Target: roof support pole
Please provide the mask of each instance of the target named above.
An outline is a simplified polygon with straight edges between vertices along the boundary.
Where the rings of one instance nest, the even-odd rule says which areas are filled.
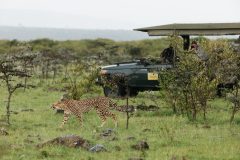
[[[188,50],[190,45],[190,36],[188,35],[181,35],[181,36],[183,39],[183,48],[184,50]]]

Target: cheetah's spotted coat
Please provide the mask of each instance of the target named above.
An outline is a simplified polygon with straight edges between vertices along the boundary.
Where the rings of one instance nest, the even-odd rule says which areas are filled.
[[[64,110],[64,118],[60,127],[63,127],[66,122],[67,122],[70,115],[72,114],[76,116],[79,120],[80,124],[82,124],[82,114],[86,112],[88,112],[93,109],[95,109],[102,122],[101,127],[105,124],[107,117],[111,117],[115,122],[115,127],[117,126],[117,122],[116,115],[112,113],[109,111],[110,107],[117,108],[117,107],[116,103],[112,102],[109,98],[105,97],[98,97],[96,98],[80,100],[65,100],[54,103],[52,106],[53,109],[57,109]]]

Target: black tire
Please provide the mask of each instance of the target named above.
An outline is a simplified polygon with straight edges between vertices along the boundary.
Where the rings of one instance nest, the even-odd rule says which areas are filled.
[[[105,86],[104,88],[103,86],[103,91],[105,96],[108,97],[116,98],[117,97],[125,97],[127,94],[126,88],[121,86],[119,86],[115,89],[113,89],[109,87]],[[139,91],[135,88],[129,88],[129,95],[130,97],[134,97],[137,96]]]
[[[114,98],[118,97],[122,97],[126,96],[126,92],[124,87],[118,86],[115,88],[114,89],[107,86],[104,86],[103,89],[104,94],[106,97],[110,97]]]
[[[112,97],[117,96],[117,91],[115,91],[109,87],[105,86],[103,88],[104,95],[107,97]]]

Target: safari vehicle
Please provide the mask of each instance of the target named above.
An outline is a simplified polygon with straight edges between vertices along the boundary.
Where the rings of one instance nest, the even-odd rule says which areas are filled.
[[[106,66],[101,67],[100,76],[97,81],[101,85],[102,85],[105,96],[124,96],[128,93],[131,97],[137,95],[139,91],[151,90],[155,90],[159,89],[159,79],[161,75],[161,70],[169,69],[175,66],[176,54],[173,50],[173,57],[172,61],[166,63],[157,59],[141,59],[128,62],[118,63],[112,65]],[[197,24],[173,24],[142,28],[134,30],[139,31],[147,32],[149,36],[168,36],[175,35],[183,37],[183,49],[188,50],[190,46],[190,36],[207,36],[230,35],[240,35],[240,23],[201,23]],[[116,82],[114,87],[107,85],[113,80],[115,75],[121,75],[125,78],[120,78],[117,84]],[[204,60],[204,54],[200,52],[196,54]],[[105,81],[102,80],[105,79]]]
[[[152,90],[158,90],[159,88],[159,80],[158,82],[160,70],[169,69],[173,67],[173,66],[174,65],[165,63],[167,64],[160,63],[162,62],[157,59],[141,59],[137,60],[134,60],[130,62],[124,62],[102,67],[100,73],[101,77],[98,78],[98,83],[102,85],[105,96],[125,96],[128,92],[130,96],[135,96],[137,95],[139,91]],[[116,83],[114,87],[103,83],[111,83],[113,79]],[[117,74],[117,78],[116,80],[116,76]]]

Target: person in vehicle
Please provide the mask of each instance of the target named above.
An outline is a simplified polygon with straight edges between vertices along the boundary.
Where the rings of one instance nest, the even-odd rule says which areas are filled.
[[[188,51],[195,53],[198,57],[199,59],[203,61],[207,61],[208,59],[208,55],[201,46],[198,45],[197,41],[193,40],[195,41],[192,41],[190,48],[190,50]]]
[[[190,51],[195,51],[196,52],[197,51],[199,47],[197,43],[198,42],[194,40],[194,42],[193,40],[190,47]]]
[[[160,56],[162,59],[163,63],[173,63],[174,57],[174,49],[170,43],[169,47],[163,50]]]

